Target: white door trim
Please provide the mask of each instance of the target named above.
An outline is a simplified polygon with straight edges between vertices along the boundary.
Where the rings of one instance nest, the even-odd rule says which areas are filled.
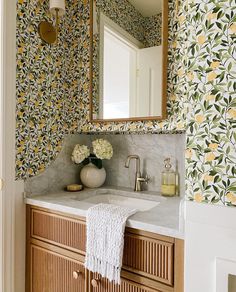
[[[1,0],[1,9],[0,13],[1,23],[1,60],[0,64],[1,68],[1,86],[0,111],[1,138],[0,159],[2,160],[2,164],[0,167],[0,176],[4,181],[4,185],[3,189],[0,193],[0,267],[0,292],[13,292],[19,290],[15,286],[15,242],[20,243],[15,237],[15,199],[16,195],[15,180],[15,98],[16,62],[16,0]]]

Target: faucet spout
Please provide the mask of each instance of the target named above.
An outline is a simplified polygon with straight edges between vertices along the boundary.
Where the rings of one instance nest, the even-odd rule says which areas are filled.
[[[136,161],[136,174],[137,172],[140,173],[140,157],[137,155],[129,155],[127,158],[126,162],[125,163],[125,167],[128,168],[129,168],[130,163],[131,159],[135,159]]]

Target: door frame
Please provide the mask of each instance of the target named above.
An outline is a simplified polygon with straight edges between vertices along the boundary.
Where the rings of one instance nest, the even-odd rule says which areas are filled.
[[[13,292],[17,291],[22,292],[23,283],[19,288],[15,284],[15,277],[18,271],[15,267],[19,265],[19,255],[15,251],[16,247],[20,244],[21,252],[25,253],[22,249],[24,242],[24,232],[22,232],[21,238],[15,236],[18,228],[23,221],[20,217],[15,220],[15,213],[19,203],[19,194],[22,195],[23,183],[16,183],[15,178],[15,115],[16,93],[16,0],[0,0],[0,17],[1,21],[0,28],[0,50],[1,54],[0,67],[0,130],[0,177],[4,182],[3,188],[0,192],[0,292]],[[24,269],[24,262],[20,262],[21,265]],[[20,203],[24,204],[22,198]],[[22,282],[25,281],[23,277]],[[24,228],[23,225],[20,229]]]

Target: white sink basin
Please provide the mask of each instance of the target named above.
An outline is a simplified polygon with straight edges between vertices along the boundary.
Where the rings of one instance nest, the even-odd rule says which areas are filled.
[[[133,208],[139,211],[146,211],[151,209],[155,207],[161,203],[157,201],[156,201],[141,199],[130,197],[116,195],[110,194],[98,194],[82,200],[81,201],[90,203],[95,204],[103,203],[108,204],[112,204],[120,206],[124,206]]]

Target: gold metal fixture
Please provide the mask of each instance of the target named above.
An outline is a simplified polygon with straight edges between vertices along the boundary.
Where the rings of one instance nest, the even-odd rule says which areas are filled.
[[[148,184],[148,183],[150,179],[147,174],[144,179],[142,176],[141,178],[140,165],[140,157],[137,155],[129,155],[127,158],[125,165],[126,168],[129,168],[131,158],[136,160],[136,167],[135,180],[135,184],[134,191],[142,191],[142,183],[144,183]]]
[[[59,30],[59,18],[64,15],[65,11],[65,0],[50,0],[50,11],[55,17],[55,27],[51,22],[47,21],[44,21],[40,22],[39,27],[39,34],[42,40],[47,43],[50,44],[57,43]]]
[[[55,28],[50,22],[46,21],[42,21],[39,25],[39,34],[40,36],[43,41],[49,44],[52,44],[56,42],[57,38],[57,32]]]

